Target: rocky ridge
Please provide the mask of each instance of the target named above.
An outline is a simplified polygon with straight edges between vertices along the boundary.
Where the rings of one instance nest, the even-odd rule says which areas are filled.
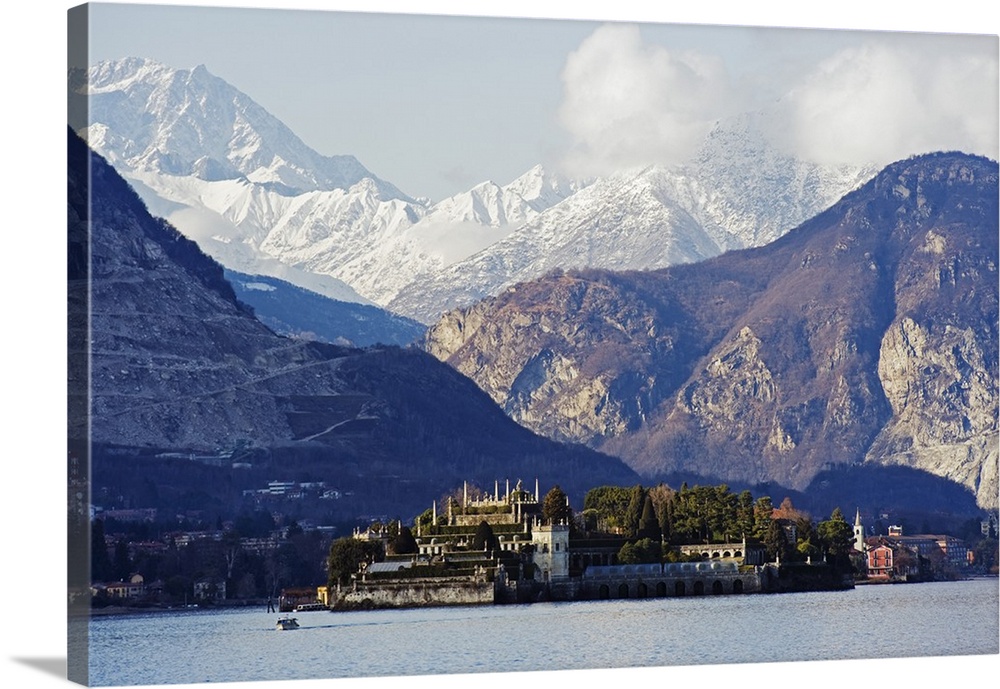
[[[786,235],[761,248],[733,251],[700,263],[647,272],[559,271],[512,287],[473,306],[448,313],[428,332],[425,349],[474,379],[514,419],[550,437],[580,441],[620,457],[648,479],[682,470],[747,483],[772,481],[802,489],[825,467],[850,464],[905,465],[955,480],[974,492],[984,508],[997,505],[997,165],[986,159],[953,153],[922,156],[890,165],[867,184]]]

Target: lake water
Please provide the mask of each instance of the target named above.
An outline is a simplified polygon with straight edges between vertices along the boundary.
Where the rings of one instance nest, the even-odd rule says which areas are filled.
[[[295,614],[302,628],[292,631],[275,631],[277,615],[263,610],[184,611],[97,617],[90,622],[91,685],[129,685],[359,677],[793,661],[992,654],[1000,653],[998,579],[978,579],[960,582],[860,586],[852,591],[583,602],[335,613],[313,612]]]

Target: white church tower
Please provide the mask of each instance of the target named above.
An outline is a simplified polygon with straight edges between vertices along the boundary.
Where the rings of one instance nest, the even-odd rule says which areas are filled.
[[[854,549],[859,552],[865,552],[865,532],[860,517],[859,507],[856,512],[856,518],[853,529],[854,537]]]

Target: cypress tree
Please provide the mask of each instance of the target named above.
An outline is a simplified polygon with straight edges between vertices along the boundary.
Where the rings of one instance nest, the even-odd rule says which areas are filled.
[[[645,497],[645,492],[642,486],[638,484],[630,490],[630,500],[626,512],[625,532],[628,538],[636,538],[640,528]]]
[[[639,539],[650,539],[659,542],[661,538],[661,530],[656,516],[651,497],[647,493],[644,503],[639,525],[638,533]]]
[[[491,526],[483,519],[478,526],[472,541],[472,549],[477,550],[491,552],[497,548],[497,540]]]
[[[546,523],[551,524],[563,522],[569,523],[572,518],[572,512],[568,504],[568,496],[556,484],[546,495],[543,501],[542,510],[542,516]]]

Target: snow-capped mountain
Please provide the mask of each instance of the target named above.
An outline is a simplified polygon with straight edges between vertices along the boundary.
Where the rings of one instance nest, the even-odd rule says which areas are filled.
[[[323,156],[304,144],[291,130],[245,94],[209,72],[203,64],[189,70],[175,69],[148,59],[130,58],[100,63],[91,68],[80,85],[88,91],[90,111],[89,143],[112,155],[114,165],[133,171],[150,171],[175,176],[194,176],[204,180],[235,179],[240,177],[290,193],[348,188],[363,179],[373,179],[384,198],[408,198],[392,185],[375,177],[351,155]]]
[[[718,123],[705,139],[693,161],[674,170],[671,179],[665,178],[666,192],[693,215],[724,251],[767,244],[828,207],[875,175],[881,167],[873,164],[859,165],[825,166],[799,159],[775,147],[767,134],[769,113],[764,110],[742,114]]]
[[[153,212],[165,217],[224,266],[240,272],[273,276],[341,301],[386,304],[408,283],[443,269],[493,244],[514,228],[576,191],[580,185],[536,167],[505,187],[488,181],[429,208],[367,171],[353,156],[321,156],[250,98],[200,66],[192,70],[174,69],[150,60],[131,58],[94,65],[87,73],[70,74],[70,101],[89,98],[89,113],[71,124],[130,181]]]
[[[555,268],[645,269],[700,260],[727,250],[764,244],[826,207],[871,176],[873,168],[829,169],[797,160],[772,148],[762,132],[764,114],[746,115],[718,123],[693,162],[682,167],[633,170],[586,182],[570,180],[538,165],[505,186],[489,181],[434,204],[413,199],[368,171],[352,156],[324,156],[312,150],[252,99],[200,66],[190,70],[174,69],[149,60],[130,58],[70,74],[70,112],[88,112],[73,105],[89,98],[89,116],[79,114],[71,124],[128,179],[154,213],[166,218],[227,268],[244,273],[271,276],[341,301],[379,304],[429,324],[447,309],[459,307]]]
[[[400,214],[408,225],[425,212],[420,204],[364,168],[353,156],[324,156],[309,148],[289,129],[250,98],[200,65],[192,70],[174,69],[148,59],[129,58],[99,63],[85,72],[70,73],[70,124],[138,190],[149,209],[167,219],[228,269],[275,277],[341,301],[373,303],[333,273],[313,270],[299,261],[260,249],[266,240],[283,245],[274,235],[275,227],[287,227],[287,218],[329,207],[350,209],[355,215],[339,222],[368,233],[371,226],[392,224]],[[73,107],[86,99],[88,108]],[[325,220],[330,213],[318,212]]]
[[[706,259],[724,251],[766,244],[830,205],[875,174],[875,167],[825,168],[781,153],[768,144],[761,131],[762,112],[719,123],[709,136],[692,164],[668,168],[656,166],[612,175],[596,181],[517,227],[500,241],[469,258],[408,285],[389,305],[390,309],[430,323],[450,309],[468,306],[513,284],[538,277],[555,268],[653,269]]]
[[[467,306],[512,284],[537,277],[553,269],[595,266],[620,269],[647,269],[700,260],[720,253],[720,248],[692,216],[663,191],[672,179],[666,171],[655,167],[612,176],[598,181],[521,225],[506,237],[475,255],[407,286],[389,305],[389,309],[431,323],[443,312],[459,306]]]
[[[499,227],[517,225],[533,219],[537,215],[576,193],[585,183],[571,180],[563,176],[546,171],[543,166],[537,165],[504,187],[490,181],[477,185],[468,191],[454,196],[435,204],[425,220],[429,223],[445,221],[452,222],[473,222],[484,226]]]

